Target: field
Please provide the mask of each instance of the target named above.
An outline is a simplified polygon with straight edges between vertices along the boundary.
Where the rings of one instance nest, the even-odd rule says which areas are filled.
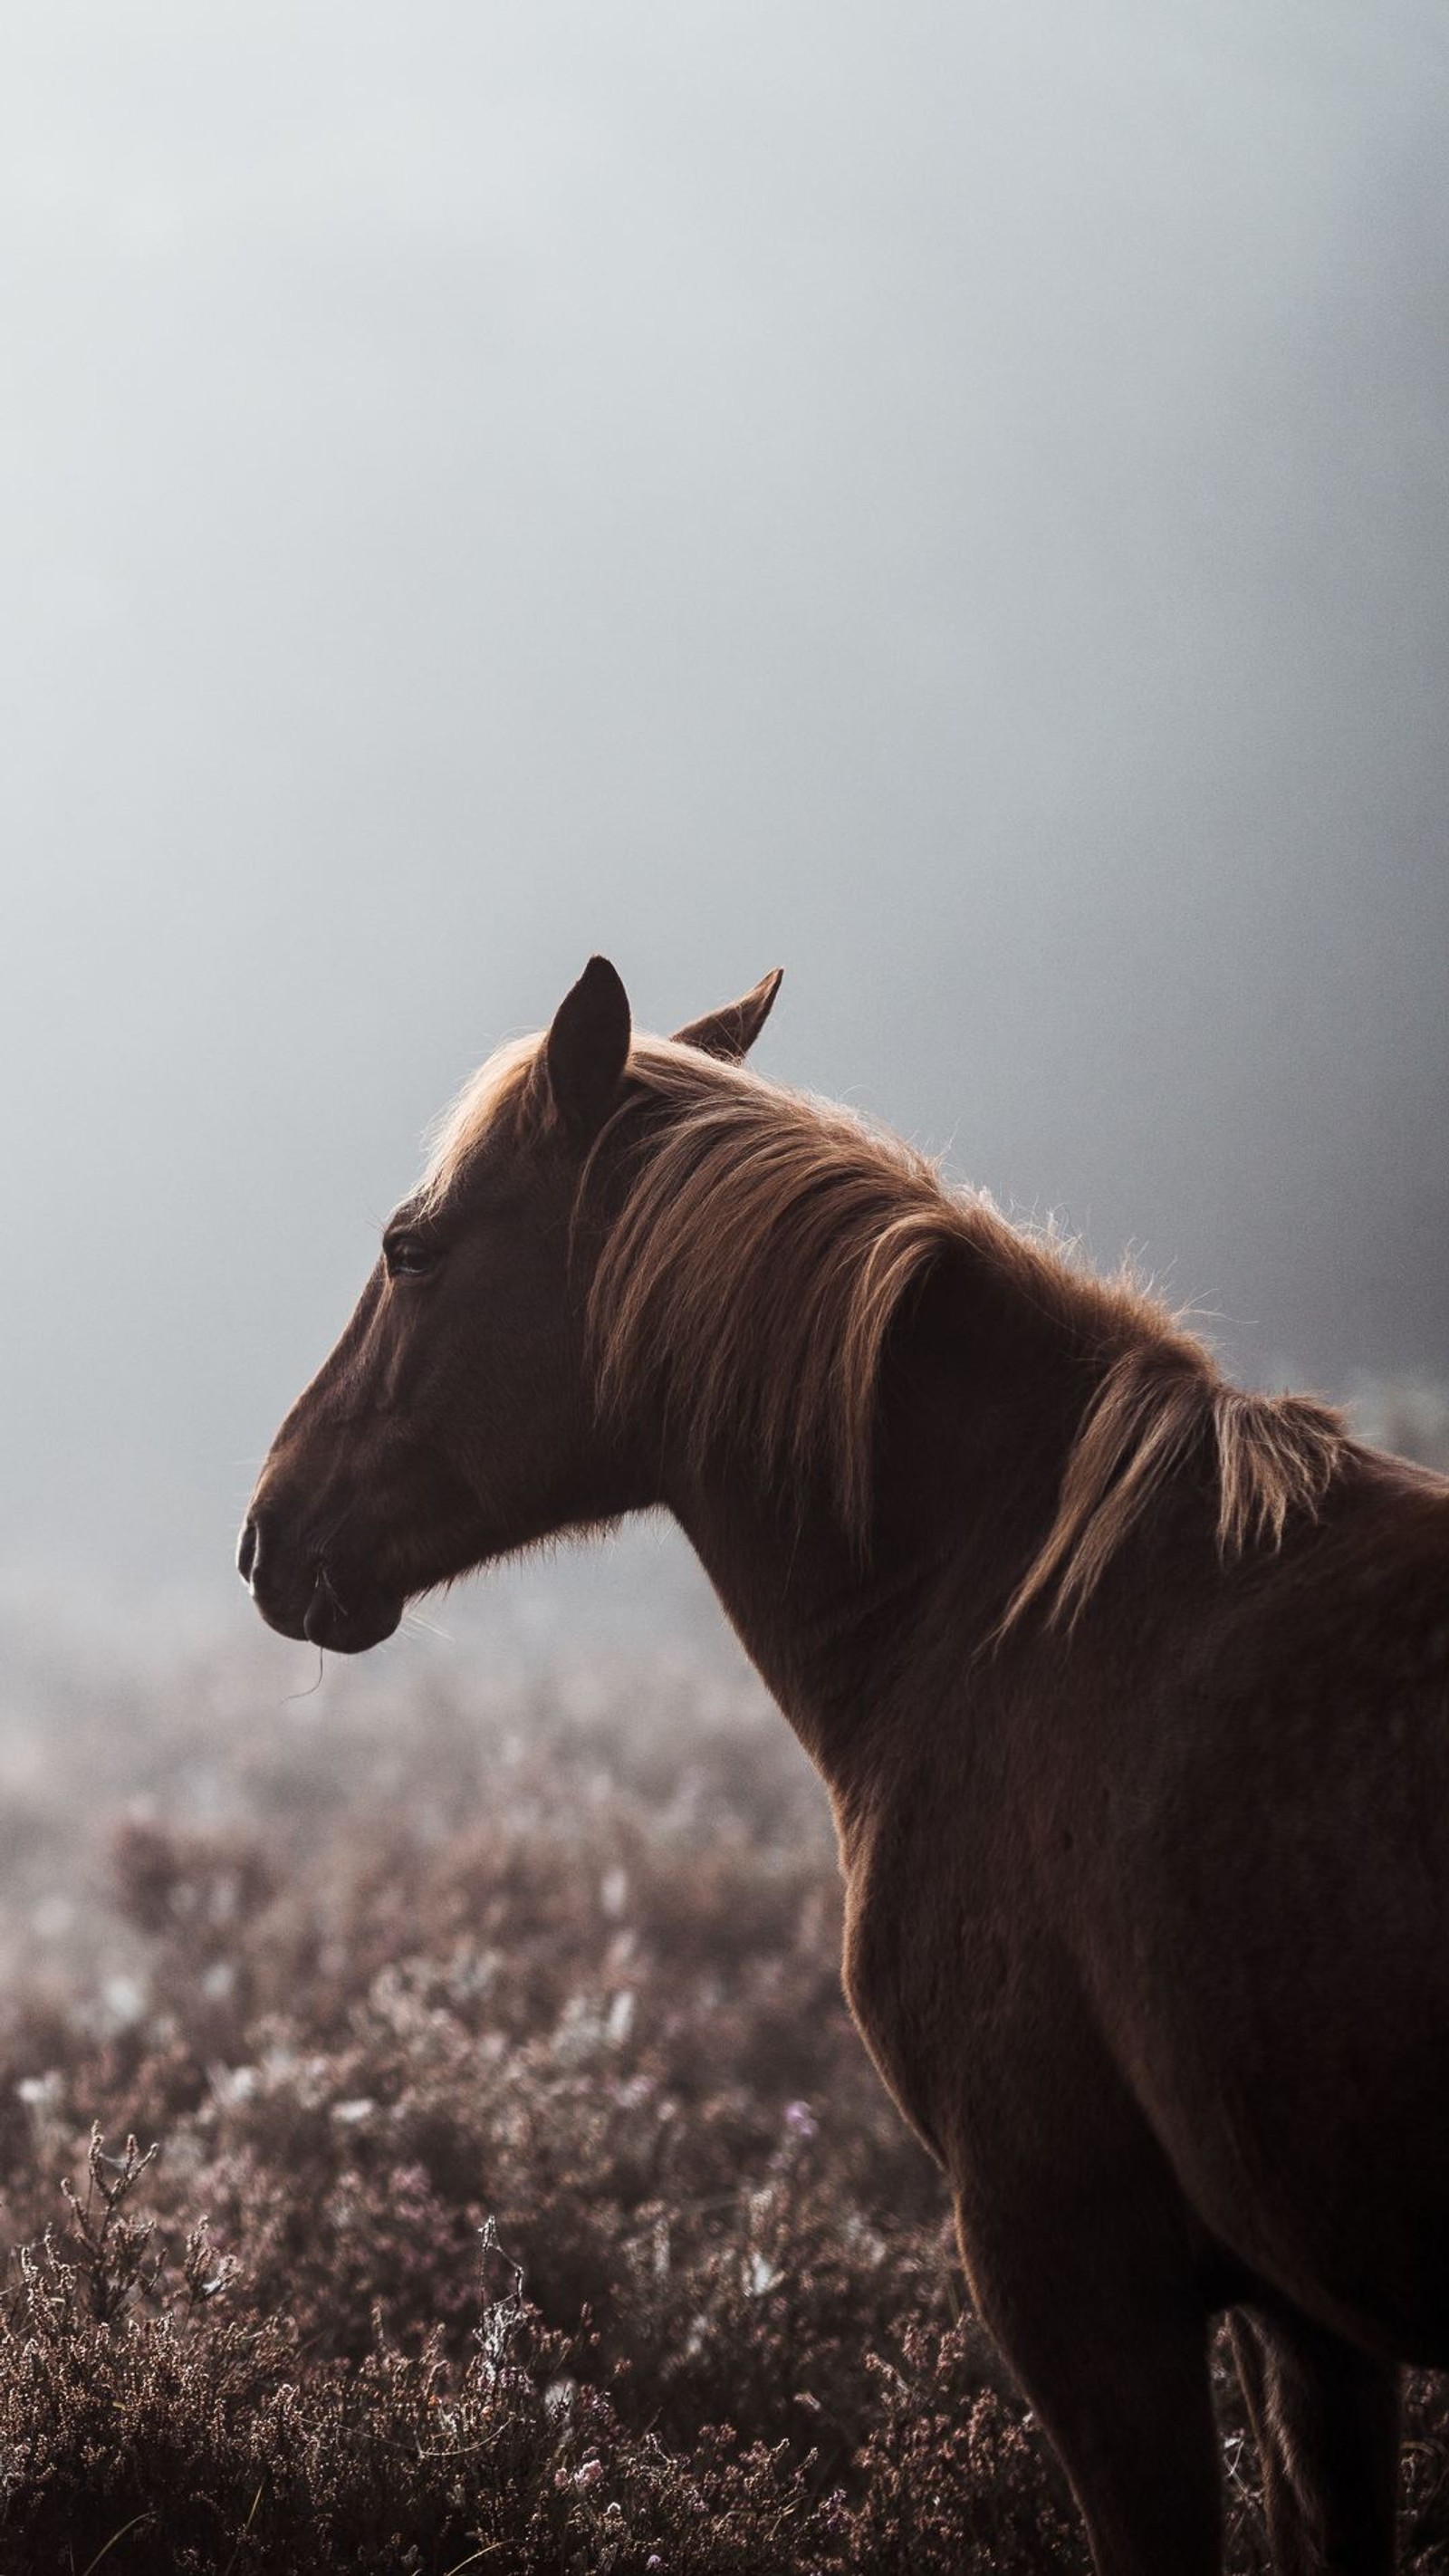
[[[59,1674],[12,1639],[0,1948],[0,2181],[10,2257],[0,2334],[0,2564],[9,2576],[228,2576],[302,2570],[417,2576],[849,2571],[1082,2570],[1086,2562],[1042,2439],[963,2303],[938,2178],[883,2096],[839,2000],[835,1858],[822,1794],[780,1721],[733,1671],[658,1653],[500,1669],[416,1640],[291,1702],[242,1648],[146,1676],[95,1657]],[[1429,2382],[1413,2393],[1403,2515],[1407,2567],[1449,2566],[1449,2425]],[[1223,2436],[1235,2568],[1263,2565],[1253,2459],[1224,2379]]]

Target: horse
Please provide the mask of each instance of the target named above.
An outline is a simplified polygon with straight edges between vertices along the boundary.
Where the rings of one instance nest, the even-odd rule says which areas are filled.
[[[450,1113],[336,1347],[277,1432],[243,1526],[238,1563],[261,1615],[284,1635],[350,1654],[389,1636],[410,1597],[535,1541],[664,1507],[691,1540],[745,1649],[826,1782],[846,1889],[843,1977],[850,2008],[887,2088],[948,2177],[970,2295],[1066,2469],[1101,2576],[1208,2576],[1221,2565],[1220,2455],[1211,2399],[1210,2340],[1224,2311],[1259,2449],[1274,2567],[1380,2576],[1392,2566],[1401,2366],[1449,2359],[1449,1482],[1362,1446],[1319,1401],[1234,1388],[1202,1342],[1129,1276],[1094,1276],[1064,1243],[1014,1225],[889,1132],[763,1079],[747,1064],[780,976],[663,1039],[635,1034],[620,976],[595,957],[542,1034],[493,1054]]]

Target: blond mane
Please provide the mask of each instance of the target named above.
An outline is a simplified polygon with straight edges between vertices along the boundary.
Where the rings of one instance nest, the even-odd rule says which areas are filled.
[[[843,1107],[787,1090],[684,1045],[641,1036],[632,1046],[624,1100],[586,1168],[582,1197],[600,1166],[600,1148],[631,1121],[622,1200],[611,1217],[591,1288],[589,1316],[602,1407],[621,1409],[642,1385],[666,1383],[675,1424],[698,1460],[724,1431],[753,1445],[766,1475],[797,1473],[825,1459],[845,1526],[864,1551],[870,1517],[879,1380],[887,1335],[905,1299],[945,1255],[968,1247],[1071,1335],[1098,1368],[1096,1388],[1066,1461],[1052,1524],[1005,1612],[1003,1633],[1038,1603],[1050,1621],[1072,1625],[1127,1537],[1176,1470],[1207,1436],[1216,1459],[1218,1546],[1225,1557],[1280,1542],[1291,1513],[1316,1514],[1347,1443],[1339,1416],[1309,1398],[1257,1394],[1228,1385],[1207,1347],[1159,1300],[1126,1273],[1107,1280],[1082,1267],[1069,1241],[1007,1222],[986,1195],[949,1188],[934,1161]],[[532,1037],[499,1051],[474,1079],[439,1133],[424,1188],[440,1195],[503,1103],[522,1094],[540,1042]]]
[[[420,1210],[437,1206],[457,1179],[502,1108],[519,1097],[528,1082],[542,1042],[541,1033],[535,1032],[506,1042],[495,1049],[434,1124],[426,1140],[427,1162],[414,1196]]]

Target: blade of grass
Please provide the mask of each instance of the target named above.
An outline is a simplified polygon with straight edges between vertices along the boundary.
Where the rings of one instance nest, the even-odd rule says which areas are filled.
[[[246,2518],[222,2576],[232,2576],[242,2545],[255,2517],[265,2485],[265,2478],[258,2485]]]
[[[93,2576],[93,2572],[110,2553],[117,2543],[139,2524],[152,2518],[152,2509],[147,2508],[139,2512],[112,2534],[88,2563],[87,2567],[82,2572],[82,2576]]]

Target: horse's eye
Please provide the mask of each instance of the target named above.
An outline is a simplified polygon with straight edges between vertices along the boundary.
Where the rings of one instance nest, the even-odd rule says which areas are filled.
[[[402,1232],[387,1238],[383,1247],[385,1264],[390,1277],[420,1277],[435,1268],[440,1257],[438,1250],[417,1234]]]

